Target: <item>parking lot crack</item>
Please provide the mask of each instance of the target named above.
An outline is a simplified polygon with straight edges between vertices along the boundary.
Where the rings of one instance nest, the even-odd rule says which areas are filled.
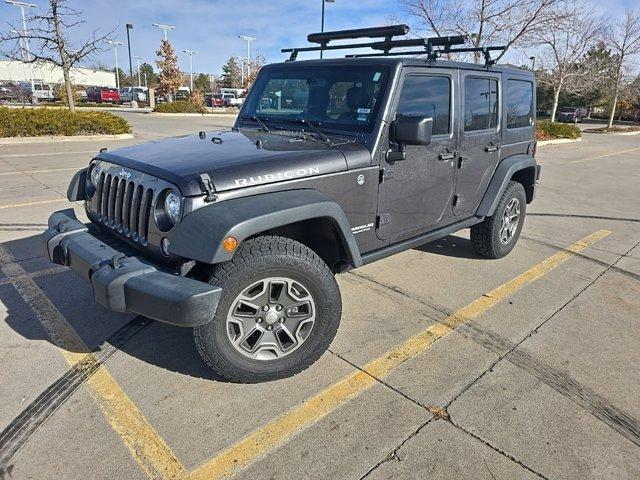
[[[468,390],[496,367],[501,361],[505,360],[536,378],[576,404],[638,446],[640,446],[640,421],[631,415],[614,405],[607,399],[591,389],[583,385],[565,373],[536,359],[530,354],[520,348],[525,342],[612,269],[625,255],[620,255],[618,259],[606,268],[518,342],[512,344],[498,335],[481,329],[473,321],[461,326],[455,331],[466,336],[485,348],[498,354],[498,358],[478,376],[466,385],[446,406],[447,409]],[[639,242],[629,250],[629,252],[638,246]]]

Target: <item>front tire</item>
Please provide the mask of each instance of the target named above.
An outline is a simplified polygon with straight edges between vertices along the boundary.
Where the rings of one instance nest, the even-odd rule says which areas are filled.
[[[477,252],[482,256],[494,259],[501,258],[511,252],[518,240],[523,226],[526,210],[526,197],[523,185],[518,182],[510,181],[502,195],[493,215],[484,219],[481,223],[472,226],[470,238]]]
[[[222,286],[222,296],[212,321],[194,329],[195,342],[201,356],[208,366],[225,379],[240,383],[255,383],[290,377],[307,368],[325,352],[336,334],[341,315],[341,295],[333,274],[324,262],[311,250],[299,242],[284,237],[264,236],[243,242],[231,260],[215,267],[209,280],[211,284]]]

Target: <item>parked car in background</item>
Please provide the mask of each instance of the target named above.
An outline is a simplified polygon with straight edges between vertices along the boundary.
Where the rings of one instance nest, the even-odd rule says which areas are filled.
[[[562,107],[557,115],[557,120],[560,122],[571,122],[576,123],[581,122],[583,118],[587,116],[587,112],[586,108],[582,107]]]
[[[34,99],[38,101],[50,101],[54,99],[54,90],[52,85],[43,83],[33,83],[33,90],[30,82],[20,82],[20,87],[27,96]]]
[[[188,90],[180,89],[175,93],[173,100],[176,101],[185,100],[189,99],[190,95],[190,93]]]
[[[133,100],[140,102],[146,103],[148,99],[148,87],[125,87],[120,90],[120,102],[130,102]]]
[[[223,106],[228,107],[238,107],[242,106],[244,99],[240,97],[233,93],[224,93],[222,94],[223,98]]]
[[[87,101],[92,102],[99,103],[110,102],[116,104],[120,102],[120,95],[119,91],[115,88],[107,87],[88,87],[86,90],[87,97]]]
[[[219,93],[218,94],[208,95],[205,98],[205,102],[206,106],[211,107],[224,107],[224,101],[223,94]]]
[[[28,100],[27,96],[23,90],[19,86],[12,82],[8,82],[0,84],[0,102],[17,102],[25,100]]]

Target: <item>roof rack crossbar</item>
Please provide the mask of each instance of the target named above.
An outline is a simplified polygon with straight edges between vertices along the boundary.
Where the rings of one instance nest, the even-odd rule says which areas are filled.
[[[410,29],[406,24],[386,26],[345,30],[326,32],[308,34],[307,39],[309,43],[326,44],[334,40],[343,40],[361,38],[393,38],[391,37],[406,35]]]
[[[485,66],[492,66],[497,62],[489,56],[491,51],[502,51],[507,48],[504,46],[493,46],[491,47],[472,47],[452,48],[446,47],[442,49],[418,50],[391,52],[383,52],[359,54],[352,54],[345,56],[348,58],[365,58],[391,56],[402,56],[423,55],[427,55],[429,61],[434,61],[443,54],[454,53],[465,53],[482,52],[485,62]]]

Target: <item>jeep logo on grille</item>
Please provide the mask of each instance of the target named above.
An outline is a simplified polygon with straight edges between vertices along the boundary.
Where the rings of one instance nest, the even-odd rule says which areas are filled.
[[[124,170],[126,169],[121,169],[118,173],[118,175],[127,179],[128,180],[130,179],[132,175],[131,172]]]

